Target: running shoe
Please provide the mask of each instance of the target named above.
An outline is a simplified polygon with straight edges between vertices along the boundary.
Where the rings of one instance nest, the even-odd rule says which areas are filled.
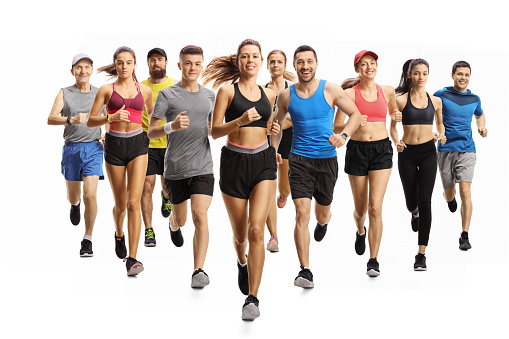
[[[449,201],[447,202],[449,210],[450,210],[450,212],[454,213],[457,209],[457,203],[455,197],[454,197],[452,201]]]
[[[172,211],[171,204],[169,199],[165,199],[163,191],[161,190],[162,205],[161,206],[161,213],[164,218],[168,218],[170,215]]]
[[[248,295],[249,293],[249,281],[247,264],[243,266],[240,264],[238,260],[237,259],[238,273],[238,284],[239,288],[244,295]]]
[[[462,250],[466,250],[464,251],[471,249],[471,245],[469,241],[468,234],[467,232],[462,232],[462,233],[459,239],[459,248]]]
[[[134,276],[140,273],[144,270],[143,264],[139,261],[131,257],[129,257],[123,260],[126,262],[127,274],[129,276]]]
[[[380,275],[379,264],[376,259],[377,258],[370,258],[367,264],[367,272],[366,274],[371,277],[377,277]]]
[[[70,214],[70,220],[73,225],[77,226],[80,222],[80,207],[81,201],[79,201],[77,206],[71,205]]]
[[[301,270],[298,275],[295,279],[294,281],[294,285],[299,287],[306,288],[314,288],[313,275],[309,268],[305,268],[301,265]]]
[[[193,272],[192,277],[191,287],[194,288],[203,288],[208,285],[210,281],[208,275],[200,268],[199,268]]]
[[[414,232],[418,232],[419,228],[419,216],[417,216],[417,217],[412,214],[411,219],[411,225],[412,229]]]
[[[286,198],[281,195],[279,195],[277,199],[277,204],[278,208],[282,208],[286,205],[287,199],[288,198]]]
[[[322,226],[318,223],[317,224],[314,231],[314,239],[318,242],[320,242],[324,237],[326,235],[328,223]]]
[[[177,231],[173,231],[170,226],[170,231],[171,239],[173,243],[176,247],[180,247],[183,245],[184,241],[180,227]]]
[[[92,243],[91,241],[87,239],[83,239],[81,243],[80,256],[83,257],[93,257]]]
[[[278,240],[277,236],[273,235],[270,239],[268,243],[267,244],[267,250],[271,252],[278,252],[279,250],[278,244]]]
[[[361,236],[356,230],[355,250],[358,255],[363,255],[365,252],[366,246],[365,242],[366,236],[366,228],[364,225],[364,232]]]
[[[255,297],[253,295],[249,294],[245,301],[245,302],[242,309],[242,320],[253,320],[259,317],[260,316],[259,305],[259,300]]]
[[[125,259],[127,256],[127,251],[125,243],[125,236],[119,237],[115,235],[115,252],[118,258],[123,259]]]
[[[149,247],[155,247],[156,245],[155,233],[154,232],[152,227],[151,227],[145,230],[145,237],[144,246]]]
[[[419,253],[415,256],[414,271],[427,271],[426,260],[425,254],[421,253]]]

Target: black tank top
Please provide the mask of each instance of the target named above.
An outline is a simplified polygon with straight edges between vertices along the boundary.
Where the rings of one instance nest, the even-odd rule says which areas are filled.
[[[414,107],[411,102],[411,97],[409,92],[408,95],[407,102],[402,112],[402,125],[432,125],[434,120],[434,116],[435,112],[433,104],[430,97],[428,93],[426,93],[428,98],[428,103],[427,107],[423,109],[419,109]]]
[[[225,113],[225,121],[226,123],[236,119],[242,116],[244,112],[253,107],[254,106],[261,118],[261,119],[239,127],[260,127],[267,128],[267,122],[271,116],[272,110],[269,99],[267,97],[262,87],[258,86],[261,92],[261,97],[258,101],[254,102],[249,100],[242,95],[238,87],[238,83],[235,83],[234,86],[235,93],[233,98],[229,107]]]

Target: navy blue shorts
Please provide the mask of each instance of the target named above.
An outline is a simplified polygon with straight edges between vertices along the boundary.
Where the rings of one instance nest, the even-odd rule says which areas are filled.
[[[103,163],[103,146],[97,141],[90,141],[92,142],[72,143],[68,143],[64,146],[62,151],[61,172],[66,180],[71,181],[82,181],[82,177],[98,175],[100,180],[104,179],[102,167]]]

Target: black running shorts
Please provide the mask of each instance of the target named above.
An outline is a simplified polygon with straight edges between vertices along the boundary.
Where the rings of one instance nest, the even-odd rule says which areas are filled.
[[[169,199],[172,204],[179,204],[189,199],[190,199],[191,195],[199,194],[213,196],[214,186],[214,174],[206,174],[178,180],[174,180],[166,179],[166,177],[164,181],[166,186]]]
[[[105,137],[104,152],[105,161],[109,164],[117,166],[127,166],[128,163],[137,157],[148,153],[149,140],[145,131],[139,134],[128,138],[117,137],[107,133]]]
[[[393,149],[389,137],[381,140],[364,142],[364,141],[348,140],[345,158],[345,172],[348,174],[358,176],[367,176],[369,171],[387,169],[392,168]]]
[[[164,163],[166,148],[148,148],[148,160],[146,176],[155,175],[155,174],[159,175],[163,175],[164,169]]]

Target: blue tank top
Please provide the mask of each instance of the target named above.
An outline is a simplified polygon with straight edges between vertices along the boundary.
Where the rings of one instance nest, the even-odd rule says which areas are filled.
[[[325,80],[320,80],[319,86],[314,94],[309,98],[305,99],[298,96],[294,85],[290,86],[290,101],[288,111],[291,116],[293,128],[293,140],[291,152],[298,155],[316,159],[331,158],[337,155],[336,148],[329,143],[329,138],[333,133],[333,127],[335,110],[327,102],[324,95],[324,90]]]

